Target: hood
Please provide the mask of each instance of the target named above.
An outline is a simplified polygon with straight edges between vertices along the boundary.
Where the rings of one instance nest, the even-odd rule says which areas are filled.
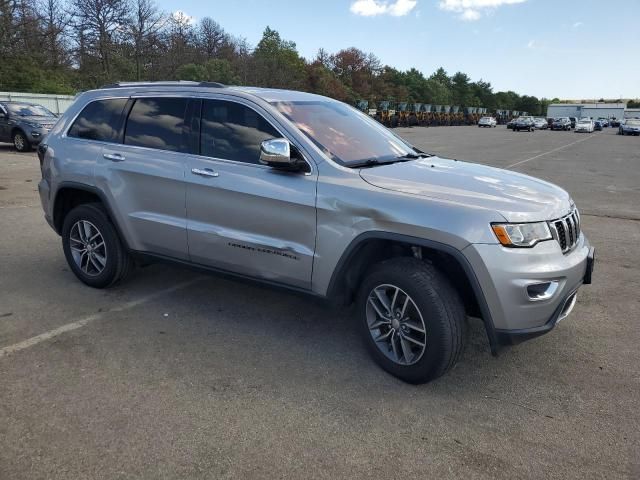
[[[21,116],[17,117],[21,121],[26,121],[26,122],[42,124],[47,125],[56,123],[58,117],[44,116]]]
[[[561,217],[569,212],[573,203],[568,193],[559,187],[543,180],[514,172],[477,164],[436,157],[431,157],[412,161],[361,169],[360,174],[365,181],[380,188],[488,209],[498,212],[508,221],[519,222],[552,220]]]

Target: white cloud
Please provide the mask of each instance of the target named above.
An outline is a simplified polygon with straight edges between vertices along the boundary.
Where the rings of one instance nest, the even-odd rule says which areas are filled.
[[[414,9],[417,3],[417,0],[398,0],[390,2],[385,0],[356,0],[351,4],[350,11],[356,15],[367,16],[374,16],[386,14],[394,16],[405,16]]]
[[[536,45],[536,44],[535,40],[530,40],[527,44],[527,48],[532,49],[534,49]]]
[[[459,14],[459,19],[466,21],[475,21],[480,19],[484,13],[504,5],[512,5],[526,2],[528,0],[442,0],[438,3],[441,10],[453,12]]]
[[[579,22],[581,21],[577,22],[573,24],[573,28],[578,28],[582,26],[583,24],[583,22]]]
[[[475,21],[479,19],[480,19],[481,15],[479,11],[471,9],[466,9],[461,13],[460,17],[462,20],[469,21]]]
[[[170,14],[174,21],[183,25],[192,25],[196,23],[196,18],[185,13],[185,11],[177,10]]]

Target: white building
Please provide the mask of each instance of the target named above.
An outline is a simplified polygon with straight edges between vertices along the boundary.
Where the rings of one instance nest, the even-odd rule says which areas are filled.
[[[640,108],[627,108],[625,111],[624,118],[640,118]]]
[[[549,105],[547,113],[547,118],[567,117],[574,117],[579,118],[586,117],[590,117],[594,119],[601,118],[615,118],[620,119],[624,118],[625,112],[626,104],[622,103],[595,103],[591,104],[553,104]]]

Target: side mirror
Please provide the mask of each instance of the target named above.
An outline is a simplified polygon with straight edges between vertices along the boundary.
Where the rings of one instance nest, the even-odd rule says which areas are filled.
[[[288,140],[281,138],[266,140],[261,143],[260,152],[260,163],[276,168],[291,170],[300,170],[301,166],[301,161],[296,158],[292,158],[291,151],[291,146]]]

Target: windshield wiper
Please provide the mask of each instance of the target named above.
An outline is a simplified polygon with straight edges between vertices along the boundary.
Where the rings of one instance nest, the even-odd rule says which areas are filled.
[[[422,158],[428,158],[433,156],[435,155],[424,153],[425,152],[420,152],[418,153],[409,153],[403,156],[395,157],[398,159],[408,159],[410,160]]]
[[[351,168],[365,168],[396,163],[406,162],[422,158],[426,158],[434,156],[434,155],[421,152],[419,153],[408,153],[404,155],[392,158],[387,160],[369,159],[359,162],[348,165]]]

